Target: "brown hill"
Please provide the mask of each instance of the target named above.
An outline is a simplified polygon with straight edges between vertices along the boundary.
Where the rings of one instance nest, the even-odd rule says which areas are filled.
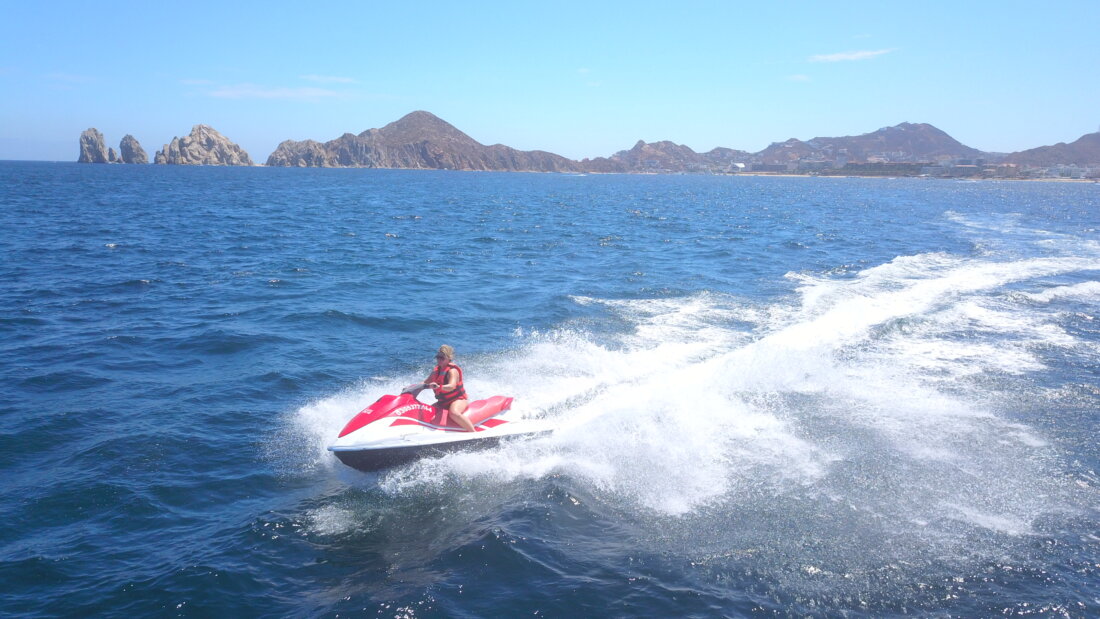
[[[706,153],[697,153],[687,146],[665,141],[650,143],[639,141],[629,150],[620,151],[608,158],[587,159],[579,163],[588,172],[669,173],[704,173],[727,172],[735,169],[737,163],[744,163],[752,160],[752,154],[743,151],[726,148],[716,148]]]
[[[785,142],[773,144],[756,155],[763,164],[782,164],[794,161],[813,159],[833,161],[840,159],[855,163],[864,163],[874,159],[898,162],[934,161],[938,159],[977,158],[984,156],[982,152],[962,144],[938,128],[925,123],[915,124],[907,122],[858,136],[828,137],[816,137],[806,142],[792,138]]]
[[[690,148],[670,141],[638,142],[631,148],[610,156],[574,161],[546,151],[520,151],[501,144],[485,146],[448,123],[427,112],[417,111],[381,128],[343,136],[322,144],[313,140],[283,142],[267,160],[269,166],[395,168],[512,171],[620,173],[722,173],[738,171],[744,165],[762,164],[835,166],[845,163],[890,162],[913,163],[963,159],[1004,160],[1025,165],[1094,164],[1100,162],[1100,133],[1086,135],[1071,144],[1060,144],[1007,155],[986,153],[962,144],[941,130],[927,123],[903,123],[858,136],[816,137],[807,141],[795,139],[774,143],[757,153],[718,147],[706,153],[697,153]]]
[[[717,148],[704,154],[697,153],[688,147],[667,141],[648,143],[639,140],[631,150],[621,151],[610,157],[582,161],[581,165],[590,172],[702,172],[717,173],[734,171],[738,164],[757,164],[782,165],[804,161],[834,162],[839,159],[856,163],[863,163],[875,158],[898,162],[931,161],[941,158],[975,158],[984,155],[980,151],[963,145],[932,125],[903,123],[858,136],[832,137],[818,137],[806,142],[793,138],[783,142],[773,143],[760,152],[753,153],[725,148]]]
[[[985,153],[962,144],[941,130],[929,124],[904,122],[896,126],[883,128],[874,132],[857,136],[835,137],[817,137],[808,142],[823,153],[828,155],[847,154],[850,161],[863,162],[875,157],[896,161],[933,161],[938,159],[971,158],[983,157]]]
[[[1077,140],[1069,144],[1063,143],[1031,149],[1010,154],[1005,157],[1006,162],[1039,167],[1046,167],[1064,165],[1100,166],[1100,132],[1083,135]]]
[[[765,164],[784,164],[806,158],[810,158],[818,154],[818,149],[812,145],[797,139],[792,138],[784,142],[771,144],[762,151],[755,154],[754,159]]]
[[[267,160],[268,166],[391,168],[560,172],[580,171],[577,163],[563,157],[542,151],[521,151],[502,145],[485,146],[434,115],[424,111],[415,111],[380,129],[370,129],[357,135],[347,134],[323,144],[310,140],[300,142],[289,140],[282,142]]]
[[[668,141],[649,143],[639,140],[631,149],[618,152],[610,157],[586,161],[589,171],[612,171],[642,173],[683,172],[706,166],[703,158],[688,147]]]
[[[745,164],[752,160],[752,155],[745,151],[721,147],[717,147],[701,155],[716,171],[736,171],[738,164]]]

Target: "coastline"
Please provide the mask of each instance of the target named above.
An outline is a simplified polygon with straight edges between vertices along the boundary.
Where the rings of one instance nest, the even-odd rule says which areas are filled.
[[[505,173],[556,174],[579,177],[590,176],[703,176],[774,178],[817,178],[848,179],[853,178],[895,180],[904,178],[909,179],[936,180],[959,182],[997,182],[1001,181],[1057,183],[1087,183],[1100,184],[1100,178],[1065,178],[1043,177],[1038,178],[1008,177],[985,178],[981,177],[950,177],[898,175],[894,176],[849,174],[803,174],[784,172],[741,172],[724,174],[720,173],[656,172],[649,171],[643,172],[560,172],[536,170],[461,170],[437,168],[364,167],[352,166],[333,167],[311,166],[270,166],[265,163],[260,163],[249,166],[231,165],[188,164],[100,164],[112,167],[135,167],[152,166],[198,168],[222,168],[233,167],[244,168],[354,170],[396,170],[489,173],[494,172]],[[84,165],[74,161],[0,159],[0,164],[28,163],[45,164],[67,164]]]
[[[937,180],[960,182],[986,182],[995,181],[1077,183],[1100,183],[1100,178],[1095,179],[1087,178],[1044,178],[1002,177],[991,178],[971,177],[902,176],[862,175],[855,174],[845,175],[825,175],[758,172],[743,172],[735,174],[730,174],[725,176],[742,176],[792,178],[835,178],[839,179],[852,178],[863,178],[868,179],[875,178],[889,180],[894,180],[904,178],[910,179]]]

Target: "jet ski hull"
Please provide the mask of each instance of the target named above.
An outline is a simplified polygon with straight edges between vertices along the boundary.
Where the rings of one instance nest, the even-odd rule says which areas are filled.
[[[403,446],[394,446],[374,448],[336,449],[329,447],[334,455],[345,465],[364,472],[371,472],[406,464],[426,457],[437,457],[457,451],[470,451],[492,447],[498,445],[504,435],[480,437],[464,441],[453,441],[441,443]]]
[[[425,457],[437,456],[455,451],[482,449],[497,445],[504,438],[535,435],[547,431],[536,422],[525,420],[510,420],[502,416],[511,408],[512,398],[501,396],[471,402],[465,415],[474,424],[476,432],[464,432],[448,417],[445,411],[419,402],[410,394],[384,396],[352,418],[329,449],[343,464],[362,471],[375,471],[407,463]]]

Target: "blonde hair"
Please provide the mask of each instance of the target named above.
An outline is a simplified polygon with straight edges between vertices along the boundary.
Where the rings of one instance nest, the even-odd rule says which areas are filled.
[[[446,356],[448,360],[453,360],[455,353],[453,347],[445,344],[440,346],[438,353],[442,354]]]

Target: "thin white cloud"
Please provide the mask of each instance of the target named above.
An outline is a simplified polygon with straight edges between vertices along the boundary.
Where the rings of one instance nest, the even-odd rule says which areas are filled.
[[[332,84],[353,84],[358,82],[354,78],[338,76],[331,76],[311,74],[299,76],[301,79],[317,83]]]
[[[786,79],[793,82],[810,82],[811,78],[807,75],[803,74],[797,74],[793,75],[789,75]]]
[[[855,61],[871,59],[897,50],[893,49],[883,49],[881,50],[866,50],[845,52],[829,54],[815,55],[809,57],[809,62],[832,62]]]
[[[241,84],[221,86],[209,92],[209,96],[228,99],[270,99],[293,100],[317,100],[345,96],[341,93],[327,89],[312,87],[289,88],[283,87],[268,87],[245,83]]]
[[[586,67],[581,67],[576,70],[577,73],[584,81],[585,86],[592,88],[597,88],[602,86],[602,80],[596,79],[597,77],[591,69]]]
[[[89,76],[64,73],[51,73],[46,75],[47,78],[54,81],[69,84],[85,84],[95,82],[96,78]]]

